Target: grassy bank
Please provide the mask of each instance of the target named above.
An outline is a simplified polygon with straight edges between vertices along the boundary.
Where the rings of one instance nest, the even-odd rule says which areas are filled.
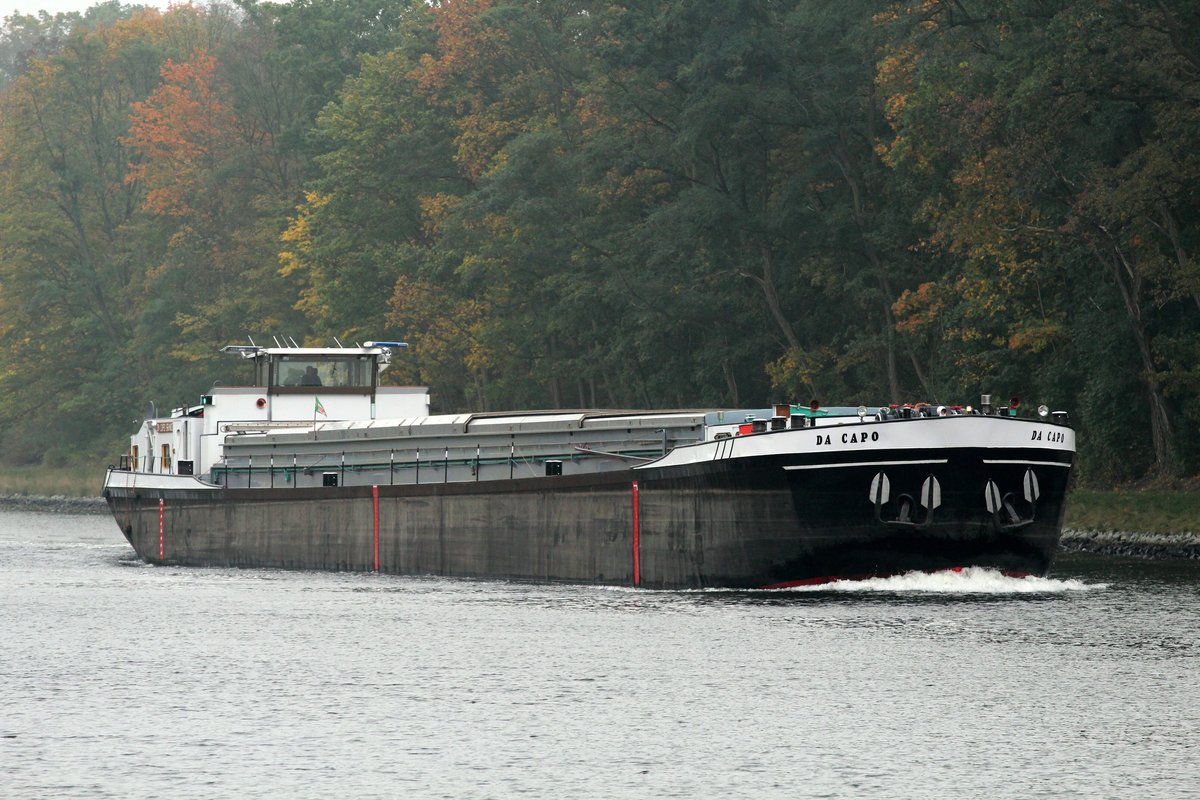
[[[15,495],[93,497],[99,496],[104,478],[104,465],[79,464],[58,467],[40,466],[22,467],[0,466],[0,495]]]
[[[1200,532],[1200,491],[1160,490],[1149,489],[1102,491],[1076,490],[1069,498],[1064,526],[1069,529],[1084,530],[1113,530],[1162,534],[1192,532]]]

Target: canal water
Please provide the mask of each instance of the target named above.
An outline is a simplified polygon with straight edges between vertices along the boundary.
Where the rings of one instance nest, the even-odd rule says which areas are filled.
[[[781,592],[660,592],[349,574],[155,567],[140,563],[107,517],[0,512],[0,798],[509,797],[602,798],[1183,798],[1200,792],[1200,563],[1062,556],[1050,578],[1017,580],[978,570]]]

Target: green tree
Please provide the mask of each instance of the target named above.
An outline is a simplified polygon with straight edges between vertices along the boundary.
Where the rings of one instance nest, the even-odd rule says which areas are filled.
[[[1098,3],[1016,1],[986,4],[937,2],[906,5],[894,22],[906,33],[897,37],[882,71],[896,133],[888,156],[911,180],[924,186],[923,216],[934,228],[929,244],[959,257],[959,266],[920,296],[907,298],[903,308],[932,320],[930,300],[943,304],[945,329],[966,358],[976,358],[985,372],[1032,371],[1039,361],[1050,360],[1069,371],[1077,359],[1087,366],[1084,377],[1112,398],[1130,373],[1140,377],[1146,412],[1126,428],[1136,431],[1144,418],[1156,473],[1175,475],[1188,455],[1179,448],[1179,400],[1195,386],[1195,371],[1180,368],[1200,342],[1195,287],[1197,97],[1196,20],[1182,5],[1115,0]],[[1114,352],[1085,334],[1094,308],[1121,324],[1127,345]]]
[[[198,294],[196,281],[162,281],[163,256],[172,248],[172,230],[145,205],[145,186],[140,179],[127,180],[127,167],[137,156],[128,139],[131,107],[155,90],[164,60],[185,58],[195,46],[217,43],[230,22],[218,12],[181,7],[163,15],[154,10],[132,12],[127,19],[74,28],[56,52],[32,61],[4,93],[0,150],[0,300],[5,321],[0,331],[0,384],[10,401],[0,413],[10,459],[36,459],[67,443],[83,449],[126,433],[129,422],[148,396],[178,400],[206,386],[213,374],[198,376],[180,368],[170,353],[180,344],[176,313],[179,298]]]
[[[123,180],[128,152],[119,140],[125,130],[128,105],[155,82],[164,27],[157,12],[141,14],[108,27],[72,33],[57,54],[31,62],[3,95],[0,134],[0,313],[0,350],[3,366],[0,383],[8,401],[0,411],[9,459],[36,459],[62,441],[85,442],[123,422],[130,404],[125,391],[141,382],[137,359],[131,358],[131,340],[144,266],[139,192]]]
[[[647,221],[645,246],[662,270],[691,270],[691,285],[720,289],[699,302],[713,313],[736,297],[737,307],[760,321],[738,339],[770,342],[747,360],[745,352],[735,357],[759,370],[768,362],[776,390],[791,394],[898,399],[924,382],[921,363],[896,342],[890,304],[910,280],[912,227],[895,207],[886,172],[875,151],[884,120],[874,89],[870,4],[823,5],[797,2],[777,4],[739,3],[693,3],[682,6],[630,4],[613,15],[604,73],[608,111],[630,134],[630,155],[618,168],[655,184],[658,201]],[[713,341],[710,353],[723,350]]]

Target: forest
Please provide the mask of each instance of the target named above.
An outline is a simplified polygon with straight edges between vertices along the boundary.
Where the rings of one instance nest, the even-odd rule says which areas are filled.
[[[152,400],[160,410],[191,403],[214,383],[245,383],[241,364],[218,348],[286,336],[304,345],[400,338],[411,344],[386,374],[390,383],[430,385],[435,409],[761,407],[774,402],[976,404],[982,392],[1069,412],[1079,437],[1079,481],[1093,487],[1183,479],[1200,473],[1200,6],[1192,0],[380,0],[239,0],[153,9],[107,0],[82,13],[7,16],[0,31],[0,461],[12,465],[114,461]]]

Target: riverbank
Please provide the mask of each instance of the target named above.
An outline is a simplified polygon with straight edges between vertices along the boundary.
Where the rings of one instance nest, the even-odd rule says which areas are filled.
[[[102,514],[108,511],[106,502],[100,497],[83,497],[60,495],[45,496],[14,494],[0,495],[0,509],[68,514]]]
[[[1069,497],[1061,546],[1063,550],[1127,556],[1200,559],[1200,487],[1194,481],[1171,488],[1119,488],[1107,491],[1075,490]]]
[[[1156,533],[1109,530],[1082,530],[1064,529],[1060,545],[1061,550],[1073,552],[1085,552],[1094,554],[1154,558],[1200,559],[1200,533]]]
[[[0,498],[11,498],[19,505],[22,501],[18,498],[38,498],[34,502],[40,505],[45,498],[95,498],[99,496],[104,476],[103,466],[90,462],[82,462],[56,466],[44,465],[10,466],[0,464]]]

